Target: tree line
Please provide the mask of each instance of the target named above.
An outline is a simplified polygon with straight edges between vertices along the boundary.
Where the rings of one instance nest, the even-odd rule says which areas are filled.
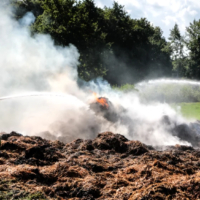
[[[178,24],[175,24],[173,28],[170,32],[170,35],[169,40],[172,51],[172,56],[173,71],[176,75],[178,77],[182,77],[199,80],[200,78],[200,20],[195,20],[187,27],[186,28],[185,35],[181,35]]]
[[[199,44],[200,38],[200,21],[194,21],[187,29],[187,38],[182,37],[177,24],[171,31],[169,42],[164,38],[162,30],[158,27],[153,26],[146,18],[136,19],[132,19],[125,10],[123,6],[118,4],[117,2],[113,2],[113,7],[108,7],[100,8],[96,6],[93,0],[22,0],[24,1],[11,0],[15,10],[14,15],[16,19],[21,19],[28,11],[33,12],[36,18],[35,22],[30,27],[33,36],[37,33],[50,34],[56,45],[66,46],[73,43],[78,49],[80,54],[78,70],[79,77],[87,81],[100,76],[107,80],[112,85],[122,85],[127,83],[132,84],[147,78],[170,77],[173,73],[179,76],[194,78],[200,78],[200,48]],[[187,47],[189,53],[186,55],[185,47]]]

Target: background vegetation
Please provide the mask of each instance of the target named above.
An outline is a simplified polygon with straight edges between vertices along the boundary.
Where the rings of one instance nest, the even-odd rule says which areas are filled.
[[[172,70],[171,49],[170,45],[162,35],[162,30],[158,27],[154,27],[146,18],[137,19],[133,19],[128,15],[123,6],[114,1],[112,8],[105,7],[104,9],[98,8],[92,0],[84,0],[80,1],[74,0],[22,0],[24,1],[11,0],[16,9],[14,15],[16,19],[20,19],[29,11],[33,12],[36,18],[35,22],[30,27],[33,35],[36,33],[50,34],[56,45],[66,46],[72,43],[77,47],[80,53],[80,64],[78,68],[79,77],[87,81],[95,78],[101,76],[113,85],[132,84],[141,80],[147,77],[155,78],[156,77],[171,76]]]
[[[84,80],[88,81],[97,77],[102,77],[112,85],[117,86],[126,85],[125,87],[131,87],[126,84],[133,84],[147,78],[169,77],[173,76],[181,78],[200,79],[200,20],[194,20],[186,29],[185,35],[181,35],[178,25],[176,23],[171,31],[168,40],[163,37],[161,29],[152,25],[146,18],[136,19],[132,19],[125,10],[124,7],[113,1],[113,7],[104,7],[103,9],[96,6],[93,0],[25,0],[21,1],[15,0],[10,0],[14,8],[14,17],[18,20],[22,18],[27,12],[32,12],[36,18],[34,22],[29,26],[33,35],[37,33],[50,34],[56,45],[66,46],[73,43],[78,49],[80,53],[80,64],[78,68],[79,77]],[[194,96],[194,101],[199,101],[198,91],[193,94],[189,94],[190,88],[182,88],[175,98],[179,95],[183,96],[184,91],[188,92],[184,95]],[[175,88],[169,88],[169,93],[174,92]],[[166,99],[171,99],[164,94]]]
[[[172,108],[174,108],[177,112],[183,114],[181,115],[189,119],[195,119],[200,120],[200,103],[198,102],[196,103],[181,103],[171,104]]]

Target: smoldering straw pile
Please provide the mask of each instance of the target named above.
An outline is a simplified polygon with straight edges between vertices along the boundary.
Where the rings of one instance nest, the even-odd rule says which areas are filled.
[[[199,149],[193,149],[199,146],[199,122],[189,122],[178,114],[168,105],[164,103],[142,103],[136,92],[123,93],[112,89],[108,83],[102,79],[93,80],[88,83],[81,81],[81,88],[77,83],[78,79],[77,70],[79,54],[77,49],[72,44],[68,47],[57,47],[48,35],[36,35],[32,36],[26,26],[35,20],[33,14],[29,13],[17,23],[12,17],[12,12],[0,5],[0,65],[1,69],[0,90],[1,97],[0,108],[1,117],[0,121],[1,137],[0,162],[0,198],[5,199],[77,199],[187,199],[199,199],[199,182],[200,178],[199,169]],[[103,109],[93,106],[103,101]],[[155,147],[162,148],[163,151],[156,151]],[[97,92],[97,97],[93,97],[93,92]],[[11,134],[6,134],[14,130]]]
[[[34,136],[24,136],[13,132],[10,134],[1,134],[2,142],[0,154],[0,174],[1,178],[0,183],[0,199],[51,199],[92,200],[96,199],[121,200],[130,200],[177,199],[190,199],[194,200],[200,198],[200,172],[199,174],[200,163],[199,159],[200,151],[191,147],[178,145],[169,147],[163,151],[156,151],[153,147],[145,145],[138,141],[131,141],[119,134],[114,134],[110,132],[101,133],[93,140],[85,140],[79,139],[67,144],[57,141],[50,141]]]

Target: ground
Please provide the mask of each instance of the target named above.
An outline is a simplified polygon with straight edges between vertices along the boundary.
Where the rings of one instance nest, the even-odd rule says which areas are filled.
[[[91,200],[95,199],[102,200],[140,200],[163,199],[200,199],[200,150],[191,147],[178,145],[170,147],[162,151],[159,151],[138,141],[130,141],[120,134],[114,134],[110,132],[101,133],[93,140],[86,140],[78,139],[70,143],[66,144],[59,141],[51,141],[36,137],[23,136],[14,132],[10,134],[1,133],[1,139],[0,162],[0,199],[46,199]]]
[[[200,102],[195,102],[197,103],[184,103],[172,104],[172,106],[176,111],[181,113],[182,115],[188,119],[193,119],[200,120]]]

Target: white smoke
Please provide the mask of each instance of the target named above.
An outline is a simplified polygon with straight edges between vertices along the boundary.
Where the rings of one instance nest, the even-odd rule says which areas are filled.
[[[23,26],[27,26],[32,24],[33,22],[34,24],[35,19],[35,15],[34,17],[33,13],[29,12],[27,12],[23,18],[19,20],[19,23]]]
[[[30,32],[27,25],[33,22],[34,18],[33,14],[28,13],[18,22],[12,18],[10,10],[1,8],[0,11],[0,65],[1,69],[0,90],[1,96],[12,95],[16,95],[33,94],[37,92],[64,92],[66,95],[62,98],[56,95],[50,96],[24,98],[12,99],[0,102],[0,111],[2,118],[0,121],[0,129],[3,131],[7,131],[18,130],[27,134],[33,134],[42,131],[48,130],[49,125],[60,118],[60,117],[64,111],[68,112],[67,108],[69,108],[75,112],[78,112],[81,107],[87,108],[87,105],[70,94],[76,94],[76,96],[84,96],[83,93],[79,89],[76,82],[77,78],[77,69],[79,54],[77,49],[72,44],[68,47],[64,47],[55,46],[50,36],[38,34],[31,38]]]
[[[1,69],[0,88],[0,96],[12,95],[6,98],[0,98],[0,112],[1,116],[0,123],[0,130],[8,132],[13,131],[18,131],[24,134],[29,135],[37,134],[48,138],[69,141],[79,137],[84,138],[94,138],[99,132],[106,131],[111,131],[122,134],[130,139],[139,140],[147,144],[156,145],[161,145],[188,144],[187,142],[182,142],[179,138],[174,136],[164,127],[160,121],[163,115],[167,115],[177,123],[185,121],[180,117],[166,104],[146,105],[141,103],[139,99],[135,93],[125,93],[113,91],[106,81],[99,79],[86,84],[84,89],[80,89],[77,84],[77,70],[79,54],[75,46],[63,47],[55,46],[50,36],[40,34],[32,36],[27,26],[35,21],[33,14],[28,13],[18,22],[13,19],[9,10],[0,8],[0,65]],[[121,116],[121,120],[115,123],[109,121],[100,116],[95,115],[93,111],[89,109],[89,101],[93,99],[91,90],[103,96],[108,97],[115,106],[117,111]],[[121,112],[120,105],[121,104],[127,112]],[[30,96],[25,98],[26,95]]]

